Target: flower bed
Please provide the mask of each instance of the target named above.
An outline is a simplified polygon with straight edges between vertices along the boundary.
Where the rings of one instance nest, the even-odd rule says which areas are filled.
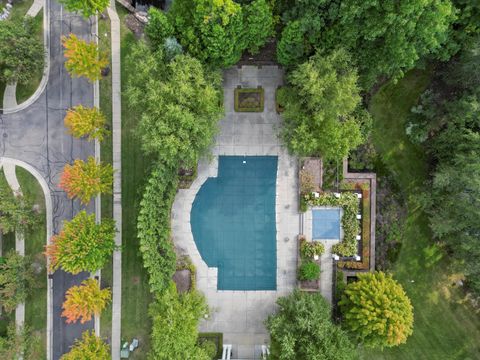
[[[371,219],[370,196],[370,187],[368,183],[354,183],[354,188],[362,191],[362,254],[361,261],[338,261],[338,267],[341,268],[361,270],[368,270],[370,266],[370,223]]]
[[[338,198],[332,193],[322,193],[317,199],[312,193],[304,195],[301,200],[301,204],[309,206],[324,206],[343,207],[342,225],[344,236],[343,241],[333,246],[334,253],[347,257],[355,256],[357,253],[357,243],[356,236],[360,231],[359,223],[356,217],[359,209],[358,204],[358,198],[356,193],[350,192],[345,192]]]
[[[263,112],[264,108],[264,89],[260,87],[258,88],[246,88],[244,89],[240,88],[236,88],[234,92],[235,99],[234,100],[234,108],[236,112]]]
[[[297,271],[298,287],[304,291],[318,291],[320,288],[319,276],[320,277],[320,257],[324,251],[323,245],[321,244],[317,245],[306,241],[305,237],[302,235],[298,237],[299,243],[297,257]],[[313,259],[316,254],[318,259]]]

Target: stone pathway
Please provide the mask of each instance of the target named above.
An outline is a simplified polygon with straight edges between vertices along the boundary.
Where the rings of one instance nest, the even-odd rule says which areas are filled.
[[[16,174],[16,166],[11,163],[5,163],[3,167],[5,177],[8,184],[12,190],[15,196],[23,196]],[[25,256],[25,250],[24,233],[20,231],[15,231],[15,249],[21,256]],[[25,321],[25,305],[26,304],[22,303],[17,305],[15,312],[15,319],[17,327],[22,327]]]
[[[111,40],[112,84],[112,127],[113,149],[113,167],[115,170],[113,188],[113,215],[117,228],[117,232],[115,236],[115,243],[119,248],[122,244],[122,208],[121,185],[121,94],[120,39],[121,35],[120,30],[120,21],[115,8],[115,0],[111,0],[111,5],[107,9],[111,22]],[[113,360],[120,359],[121,337],[121,319],[122,275],[122,255],[120,250],[115,250],[113,256],[112,322],[111,348]]]

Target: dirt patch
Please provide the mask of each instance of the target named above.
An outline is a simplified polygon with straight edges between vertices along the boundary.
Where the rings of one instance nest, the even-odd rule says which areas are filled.
[[[186,269],[182,269],[184,270],[177,270],[173,276],[173,278],[172,278],[176,285],[178,293],[183,293],[189,291],[191,288],[191,274],[190,270]]]
[[[135,286],[136,285],[140,283],[140,277],[136,276],[132,277],[132,282]]]
[[[264,47],[260,49],[259,54],[252,55],[246,51],[243,54],[241,59],[237,65],[278,65],[276,59],[276,44],[277,46],[276,38],[268,39]]]
[[[125,23],[128,28],[134,33],[137,39],[141,38],[144,32],[144,24],[139,21],[134,15],[130,14],[128,14],[125,18]]]

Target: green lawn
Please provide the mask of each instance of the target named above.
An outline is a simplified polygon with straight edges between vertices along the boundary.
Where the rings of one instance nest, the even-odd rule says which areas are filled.
[[[406,119],[412,106],[416,104],[420,95],[429,84],[431,71],[411,71],[404,79],[395,84],[390,83],[383,87],[372,99],[370,109],[374,119],[373,139],[377,149],[385,165],[387,172],[393,174],[399,187],[406,199],[409,212],[405,227],[405,238],[394,271],[394,276],[402,283],[413,303],[415,319],[414,332],[405,345],[382,351],[364,351],[365,359],[428,359],[480,359],[480,348],[478,342],[480,338],[480,319],[469,306],[461,303],[462,293],[452,286],[453,281],[449,277],[449,260],[434,246],[426,215],[422,212],[418,200],[418,190],[422,188],[427,178],[427,165],[422,150],[408,141],[404,129]]]
[[[139,244],[136,232],[136,221],[138,208],[147,175],[148,160],[143,156],[140,147],[140,142],[133,132],[139,120],[139,116],[127,107],[127,99],[124,93],[129,76],[135,76],[135,68],[127,68],[125,59],[136,40],[133,34],[125,25],[123,19],[128,13],[122,6],[116,7],[122,23],[122,38],[121,47],[122,67],[121,71],[122,87],[122,187],[123,231],[122,268],[122,338],[126,341],[131,341],[135,336],[140,342],[140,347],[132,354],[131,359],[145,359],[149,346],[149,337],[151,326],[151,322],[147,312],[150,303],[152,299],[149,289],[147,273],[143,267],[143,263],[139,249]]]
[[[100,89],[99,95],[100,97],[100,108],[102,112],[106,117],[108,127],[111,129],[112,119],[112,112],[111,73],[109,75],[102,78],[99,83]],[[106,19],[99,18],[98,28],[99,42],[99,47],[101,51],[107,51],[110,59],[110,21],[105,10]],[[112,311],[111,304],[101,313],[101,320],[100,329],[102,337],[110,339],[111,333],[111,327]],[[111,257],[102,270],[101,275],[101,279],[102,287],[107,287],[112,288],[113,282],[112,258]],[[112,163],[112,138],[110,133],[101,144],[101,160],[104,162]],[[111,218],[113,215],[113,200],[112,195],[102,195],[101,200],[101,213],[103,218]]]
[[[43,356],[40,360],[46,358],[46,335],[47,313],[47,278],[45,257],[43,254],[46,241],[46,223],[44,194],[40,185],[34,177],[27,171],[20,167],[16,167],[16,173],[21,188],[24,195],[34,200],[34,204],[39,204],[42,216],[40,224],[25,234],[25,255],[30,257],[35,264],[41,265],[41,270],[36,275],[36,285],[27,299],[25,304],[25,322],[36,335],[41,337],[43,348],[42,352]]]

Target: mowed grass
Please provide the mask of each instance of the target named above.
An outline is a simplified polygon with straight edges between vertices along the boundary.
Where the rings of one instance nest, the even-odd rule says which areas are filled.
[[[396,84],[390,83],[384,86],[372,99],[370,109],[374,119],[373,140],[388,172],[393,174],[399,188],[406,200],[409,212],[404,230],[405,234],[403,244],[396,264],[393,270],[394,276],[403,285],[412,301],[414,308],[414,332],[405,345],[382,351],[364,351],[364,359],[412,359],[419,360],[480,359],[480,318],[463,298],[462,292],[454,286],[449,259],[434,244],[426,215],[421,208],[418,195],[424,190],[427,177],[427,163],[422,149],[410,143],[405,134],[405,126],[411,107],[417,103],[420,95],[428,86],[432,74],[431,70],[414,70]]]
[[[34,269],[39,269],[35,273],[35,285],[25,303],[25,323],[33,332],[37,336],[41,339],[42,349],[41,353],[43,356],[38,360],[46,359],[46,337],[47,315],[47,283],[46,260],[43,253],[46,242],[46,224],[45,201],[43,190],[33,175],[24,169],[17,166],[16,171],[17,176],[21,189],[25,196],[33,200],[34,204],[39,206],[41,216],[39,225],[25,233],[25,255],[28,256],[35,265]]]
[[[129,13],[122,7],[118,5],[117,10],[121,20],[121,54],[122,66],[121,70],[122,90],[122,199],[123,221],[122,276],[122,340],[131,341],[134,337],[139,339],[139,347],[131,354],[130,359],[145,359],[149,349],[151,324],[148,314],[148,307],[152,299],[148,283],[148,275],[143,266],[136,229],[136,222],[140,201],[148,174],[148,168],[149,162],[142,153],[140,140],[134,135],[134,130],[139,122],[140,116],[128,107],[128,101],[125,92],[129,76],[135,76],[136,67],[129,68],[126,59],[136,41],[134,34],[125,25],[124,18]]]
[[[107,126],[110,130],[109,136],[105,137],[101,144],[101,161],[105,163],[112,163],[112,136],[111,132],[112,120],[112,81],[111,72],[106,76],[102,77],[99,82],[100,109],[105,116]],[[105,18],[98,17],[98,34],[99,38],[98,42],[100,51],[104,51],[108,53],[108,57],[110,61],[109,65],[111,68],[111,54],[110,31],[110,20],[106,11],[104,11]],[[111,302],[102,313],[100,319],[100,328],[101,336],[110,342],[111,338],[111,333],[112,309]],[[101,284],[103,288],[107,287],[112,289],[113,283],[113,279],[112,258],[110,257],[109,261],[106,263],[101,272]],[[101,197],[101,212],[102,218],[112,218],[113,214],[113,196],[110,194],[103,194]]]

